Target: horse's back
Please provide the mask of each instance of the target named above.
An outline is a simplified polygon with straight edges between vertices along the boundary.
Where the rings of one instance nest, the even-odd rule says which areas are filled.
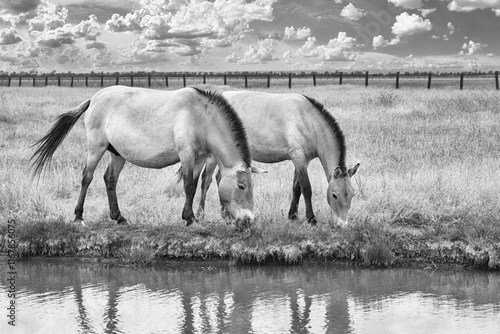
[[[160,168],[178,162],[176,134],[189,135],[189,124],[196,125],[196,108],[202,108],[195,90],[188,88],[175,91],[166,91],[120,86],[113,86],[102,90],[95,94],[91,102],[85,121],[87,132],[92,134],[95,140],[107,141],[122,156],[128,161],[134,164],[145,167]]]
[[[309,144],[314,133],[314,113],[311,112],[313,107],[303,95],[291,93],[280,94],[252,91],[227,91],[222,94],[234,108],[244,123],[247,133],[253,159],[262,162],[276,162],[290,159],[292,155],[299,151],[309,150]]]

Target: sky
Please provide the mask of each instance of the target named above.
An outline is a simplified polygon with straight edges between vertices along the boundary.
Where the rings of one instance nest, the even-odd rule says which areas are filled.
[[[186,71],[220,72],[231,71],[357,71],[385,72],[397,70],[406,71],[435,71],[446,72],[499,70],[500,63],[500,0],[154,0],[0,0],[0,71],[76,72],[159,71],[165,72]]]

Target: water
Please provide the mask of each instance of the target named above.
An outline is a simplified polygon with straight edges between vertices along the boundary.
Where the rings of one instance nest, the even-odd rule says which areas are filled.
[[[66,260],[31,260],[17,262],[16,293],[16,327],[9,326],[6,308],[9,304],[6,266],[2,266],[0,290],[0,333],[482,333],[500,333],[500,273],[473,271],[435,271],[410,269],[382,270],[356,269],[331,265],[306,265],[293,267],[275,266],[233,266],[223,263],[172,263],[160,268],[137,268],[106,264],[74,262]]]

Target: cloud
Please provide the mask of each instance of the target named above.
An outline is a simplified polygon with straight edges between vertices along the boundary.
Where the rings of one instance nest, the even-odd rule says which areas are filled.
[[[385,39],[382,35],[378,35],[373,38],[372,45],[374,49],[387,46],[399,44],[401,41],[399,36],[397,36],[389,41],[390,40],[385,40]]]
[[[298,56],[307,57],[317,57],[319,54],[316,48],[316,44],[317,40],[316,38],[312,36],[313,37],[309,37],[302,47],[297,50],[297,54]]]
[[[35,32],[34,34],[37,36],[35,40],[37,45],[50,48],[56,48],[60,47],[65,44],[74,44],[75,42],[74,35],[71,31],[71,25],[68,24],[63,27],[60,27],[53,30],[45,30],[42,32]]]
[[[238,60],[238,64],[253,64],[266,63],[266,62],[278,60],[279,59],[272,56],[275,51],[273,48],[275,42],[271,39],[266,39],[264,40],[258,41],[258,48],[255,48],[252,44],[249,48],[244,54],[242,58]]]
[[[0,2],[0,14],[8,14],[17,15],[29,12],[37,8],[41,1],[39,0],[4,0]]]
[[[387,0],[391,3],[399,7],[402,7],[408,9],[417,9],[422,7],[422,0]]]
[[[356,7],[351,3],[350,3],[344,7],[341,12],[340,15],[345,18],[349,20],[358,20],[365,15],[364,11]]]
[[[407,12],[404,12],[396,17],[396,21],[392,27],[392,31],[395,35],[399,36],[412,35],[418,33],[429,31],[432,29],[432,25],[429,19],[424,19],[416,14],[409,15]]]
[[[92,40],[86,42],[85,47],[86,49],[90,49],[103,50],[107,49],[107,43],[99,41],[92,41]]]
[[[291,27],[285,27],[284,38],[286,40],[304,40],[311,36],[311,29],[306,27],[300,28],[295,29],[292,25]]]
[[[450,22],[448,22],[447,25],[448,31],[449,29],[449,34],[451,35],[455,32],[455,28],[453,24]]]
[[[422,16],[423,17],[425,18],[430,14],[436,11],[436,8],[431,8],[429,9],[417,9],[421,12]]]
[[[320,60],[326,61],[343,60],[352,60],[352,54],[348,51],[356,45],[356,39],[352,37],[348,37],[345,32],[339,32],[337,38],[330,40],[326,46],[318,46],[317,51],[319,55]]]
[[[496,16],[500,16],[500,0],[453,0],[448,4],[448,8],[450,11],[469,12],[473,11],[477,9],[490,9],[495,12]]]
[[[477,43],[476,43],[471,40],[470,39],[469,43],[465,43],[461,46],[463,50],[459,52],[459,55],[472,55],[476,54],[481,51],[485,47],[487,47],[487,44]]]
[[[31,17],[26,20],[29,26],[28,32],[32,32],[34,31],[41,32],[48,29],[54,29],[62,27],[66,24],[66,20],[68,15],[68,10],[63,7],[58,11],[57,6],[47,1],[42,1],[40,5],[35,12],[31,13]]]
[[[95,41],[97,37],[101,34],[101,25],[99,24],[96,16],[92,14],[89,16],[89,20],[82,21],[71,29],[76,38],[83,38],[89,41]]]
[[[17,30],[13,27],[11,27],[3,30],[0,34],[0,45],[10,45],[19,43],[23,40],[22,39],[18,34]]]

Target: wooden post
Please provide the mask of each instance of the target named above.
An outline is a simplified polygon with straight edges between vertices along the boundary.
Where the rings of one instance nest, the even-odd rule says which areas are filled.
[[[22,78],[20,75],[19,77],[19,87],[21,87],[22,82]]]
[[[339,85],[342,85],[343,77],[343,72],[340,72],[339,75]]]
[[[86,74],[85,79],[85,87],[88,87],[88,77]]]
[[[203,74],[203,84],[206,84],[206,74]]]
[[[168,76],[165,76],[165,81],[166,87],[169,87],[169,81]]]
[[[370,72],[366,71],[365,76],[365,87],[369,86],[368,85],[368,81],[369,73]]]
[[[313,86],[316,86],[316,74],[313,74]]]
[[[462,71],[460,74],[460,90],[463,90],[464,74]]]
[[[131,75],[131,87],[135,86],[134,85],[134,77],[135,76]]]
[[[432,72],[429,72],[428,75],[428,81],[427,88],[429,89],[431,88],[431,84]]]
[[[270,88],[270,75],[267,75],[267,88]]]
[[[227,85],[227,76],[225,75],[223,75],[223,81],[224,83],[222,84]]]
[[[184,73],[183,78],[183,87],[186,87],[186,76]]]
[[[105,76],[101,75],[101,87],[104,87],[104,77]]]
[[[33,78],[33,87],[36,87],[36,75],[34,75]]]
[[[495,76],[496,90],[499,90],[500,89],[499,80],[499,71],[495,71]]]
[[[148,87],[151,87],[151,74],[148,74]]]
[[[45,86],[48,86],[48,76],[45,76]]]
[[[293,88],[292,87],[292,73],[289,73],[289,77],[288,84],[289,89]]]
[[[61,77],[62,76],[58,75],[58,85],[60,88],[61,84]]]
[[[8,87],[12,86],[11,85],[11,79],[12,79],[10,75],[8,77]]]
[[[73,87],[74,83],[74,78],[75,77],[71,76],[70,87]]]
[[[119,75],[116,75],[116,79],[115,84],[118,85],[119,85]]]
[[[245,88],[248,88],[248,80],[247,75],[244,76],[245,84]]]
[[[398,72],[400,71],[396,72],[396,89],[399,89],[399,80],[400,72]]]

